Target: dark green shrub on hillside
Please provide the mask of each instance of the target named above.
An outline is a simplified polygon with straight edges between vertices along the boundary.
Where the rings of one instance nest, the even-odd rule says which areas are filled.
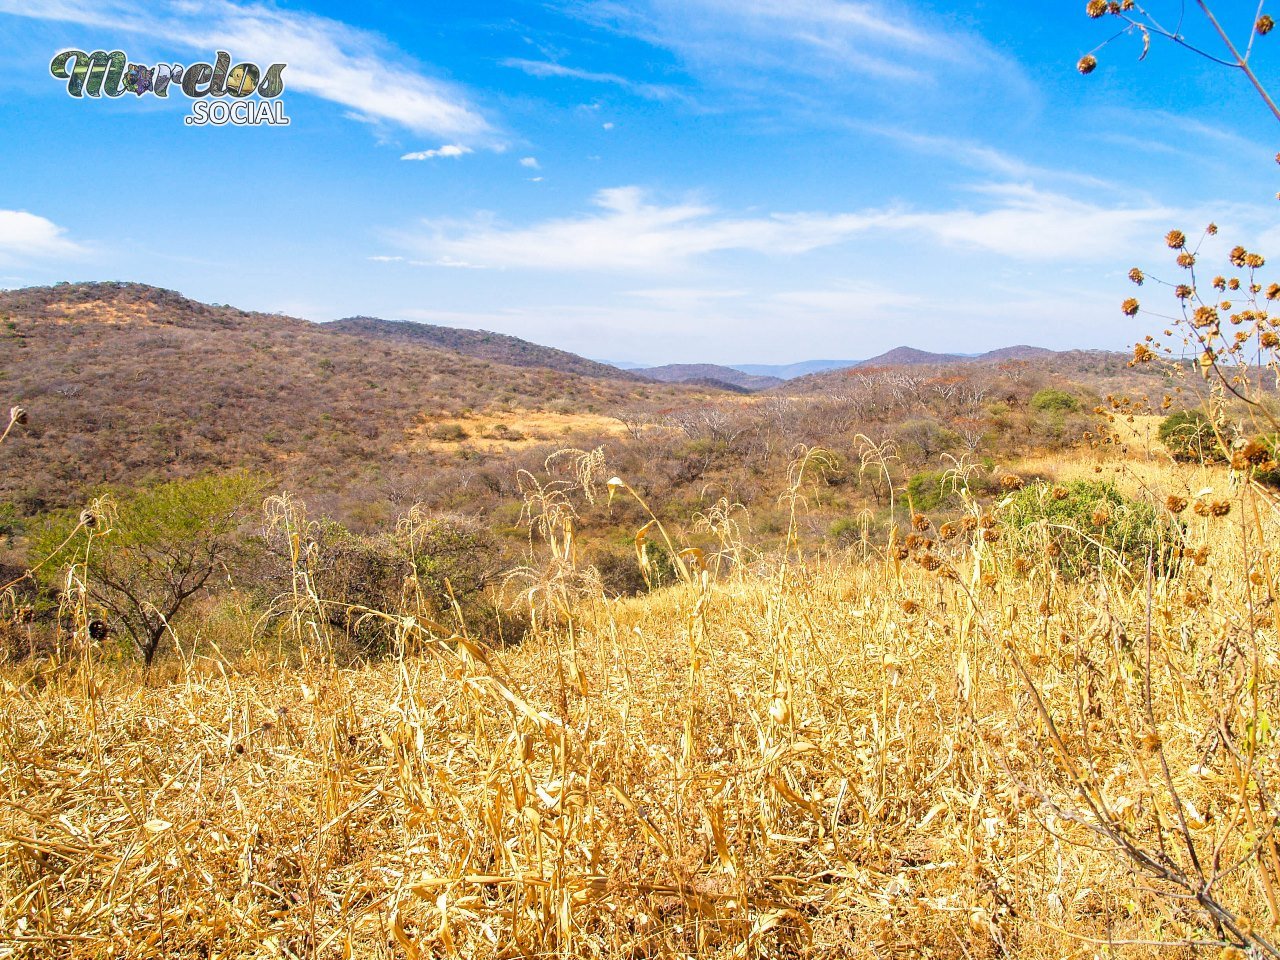
[[[1218,462],[1224,459],[1221,446],[1215,433],[1212,421],[1201,411],[1192,409],[1176,412],[1164,418],[1158,430],[1159,439],[1177,461]]]
[[[1149,503],[1124,497],[1113,485],[1098,481],[1076,481],[1060,485],[1034,484],[1012,494],[1001,510],[1010,533],[1011,545],[1023,553],[1045,555],[1065,574],[1077,577],[1108,563],[1118,563],[1136,574],[1144,569],[1150,554],[1157,574],[1165,572],[1173,565],[1173,549],[1181,544],[1181,526]]]
[[[912,476],[907,485],[907,495],[912,508],[919,512],[929,512],[945,507],[954,506],[961,501],[953,484],[943,471],[935,470],[925,470]]]
[[[1060,389],[1050,387],[1039,390],[1031,399],[1030,404],[1033,409],[1043,412],[1057,412],[1064,413],[1077,411],[1080,407],[1080,403],[1075,396]]]

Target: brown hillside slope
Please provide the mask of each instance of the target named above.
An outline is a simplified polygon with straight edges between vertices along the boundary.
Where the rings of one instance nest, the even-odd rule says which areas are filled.
[[[563,350],[545,346],[512,336],[483,330],[473,330],[406,321],[387,320],[373,317],[357,316],[321,324],[318,328],[324,332],[357,335],[367,339],[377,339],[447,350],[476,358],[518,367],[540,367],[590,377],[636,382],[641,379],[634,374]]]
[[[7,443],[0,460],[0,501],[12,501],[25,512],[78,502],[93,486],[241,467],[264,468],[289,480],[301,491],[350,487],[405,445],[406,438],[428,420],[496,408],[591,411],[620,403],[638,389],[673,391],[680,388],[583,377],[554,370],[502,365],[442,350],[324,330],[304,320],[197,303],[174,292],[138,284],[87,283],[0,292],[0,399],[28,408],[31,424]]]

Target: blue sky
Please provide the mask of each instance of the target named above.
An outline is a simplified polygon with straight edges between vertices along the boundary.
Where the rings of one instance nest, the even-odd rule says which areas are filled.
[[[1170,275],[1163,233],[1218,222],[1223,248],[1239,243],[1280,257],[1278,125],[1242,76],[1158,40],[1140,63],[1141,40],[1124,36],[1100,52],[1097,72],[1081,78],[1074,64],[1114,32],[1115,21],[1086,19],[1082,2],[933,4],[828,0],[551,0],[536,2],[255,4],[225,0],[140,4],[115,0],[0,0],[0,46],[7,68],[0,110],[0,287],[89,279],[137,279],[203,300],[324,320],[357,313],[495,330],[600,358],[641,362],[788,362],[817,357],[858,360],[899,344],[970,353],[1015,343],[1123,349],[1161,323],[1119,313],[1131,265]],[[284,61],[286,127],[189,127],[186,96],[73,99],[48,70],[52,55],[65,48],[123,50],[134,63],[212,62],[218,49],[263,66]],[[1241,0],[1218,4],[1225,27],[1245,43],[1257,4]],[[1253,67],[1280,88],[1279,30],[1255,46]],[[1181,3],[1152,0],[1151,12],[1175,20]],[[1187,36],[1214,42],[1188,12]]]

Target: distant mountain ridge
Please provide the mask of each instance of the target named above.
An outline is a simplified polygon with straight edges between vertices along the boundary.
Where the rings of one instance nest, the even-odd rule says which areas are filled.
[[[634,381],[639,379],[633,374],[613,365],[597,362],[563,350],[534,343],[514,336],[487,331],[448,327],[411,321],[391,320],[366,316],[355,316],[320,324],[319,328],[326,332],[348,334],[446,350],[481,359],[518,367],[539,367],[596,378]]]
[[[778,365],[764,364],[670,364],[648,367],[628,362],[615,362],[607,365],[663,382],[706,383],[717,381],[755,391],[769,389],[786,381],[822,373],[859,367],[934,365],[1040,359],[1056,355],[1059,351],[1022,344],[1001,348],[976,354],[942,353],[928,351],[903,345],[864,360],[840,360],[818,359]]]
[[[766,390],[786,382],[780,377],[754,375],[731,367],[712,364],[669,364],[664,366],[632,369],[633,373],[662,382],[694,382],[707,385],[722,384],[751,391]]]

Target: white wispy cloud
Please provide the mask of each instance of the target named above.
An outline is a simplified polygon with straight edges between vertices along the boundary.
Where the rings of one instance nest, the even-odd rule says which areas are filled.
[[[950,245],[975,248],[1016,260],[1052,260],[1092,262],[1123,254],[1141,246],[1181,213],[1161,205],[1107,206],[1080,200],[1061,194],[1039,190],[1030,184],[992,184],[977,190],[993,203],[986,209],[956,209],[942,212],[900,213],[893,218],[892,227],[925,232]]]
[[[568,66],[557,62],[516,58],[508,58],[501,61],[502,65],[520,70],[531,76],[542,78],[565,78],[614,85],[645,98],[661,101],[683,98],[683,94],[673,86],[634,81],[614,73],[593,71]]]
[[[0,210],[0,262],[7,262],[74,257],[82,255],[86,252],[83,247],[67,238],[65,230],[47,218],[23,211],[9,210]]]
[[[469,147],[456,144],[447,144],[440,147],[423,151],[412,152],[402,155],[401,160],[418,161],[433,159],[438,157],[453,158],[459,158],[473,152]]]
[[[717,251],[747,250],[773,254],[800,253],[833,243],[883,220],[884,214],[785,214],[747,219],[718,217],[712,208],[692,202],[664,206],[647,202],[644,191],[635,185],[600,190],[592,200],[598,211],[577,217],[557,219],[526,227],[510,227],[480,219],[469,221],[427,220],[418,233],[400,236],[400,241],[435,256],[445,256],[486,266],[566,270],[642,270],[677,267],[694,258]]]
[[[530,156],[519,159],[519,162],[521,166],[532,169],[539,169],[540,167],[538,160],[535,157]]]
[[[976,189],[981,204],[937,211],[920,211],[900,206],[844,212],[792,212],[750,217],[728,216],[703,203],[689,201],[667,204],[652,202],[640,186],[624,186],[601,190],[592,199],[594,211],[525,226],[502,224],[489,215],[465,220],[424,220],[419,229],[397,234],[394,240],[428,259],[447,257],[482,266],[560,271],[646,271],[683,268],[708,255],[731,250],[778,257],[799,255],[869,235],[906,234],[1015,261],[1058,260],[1066,262],[1096,262],[1131,249],[1162,229],[1178,212],[1159,206],[1107,206],[1037,189],[1029,184],[993,184]]]
[[[938,65],[974,67],[1008,62],[982,38],[949,22],[924,23],[920,17],[885,9],[885,4],[847,0],[795,0],[785,4],[764,0],[566,0],[565,9],[584,18],[676,52],[692,70],[721,79],[745,79],[730,72],[739,67],[755,73],[776,71],[814,76],[853,75],[891,81],[916,83],[931,80]]]
[[[379,35],[320,15],[286,10],[258,3],[235,3],[230,0],[188,0],[163,7],[116,0],[50,0],[35,4],[14,0],[0,0],[0,12],[52,21],[68,22],[129,32],[199,53],[210,61],[215,49],[225,49],[238,59],[265,64],[286,62],[285,89],[311,94],[349,108],[354,119],[396,125],[418,133],[478,138],[493,134],[491,126],[458,86],[429,76]]]

